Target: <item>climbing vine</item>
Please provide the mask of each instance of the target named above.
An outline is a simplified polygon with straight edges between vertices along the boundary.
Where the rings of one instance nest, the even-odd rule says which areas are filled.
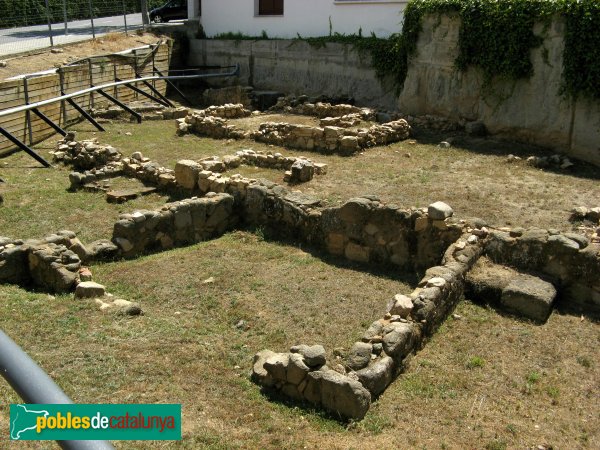
[[[542,46],[546,32],[554,17],[562,17],[565,23],[562,83],[561,92],[574,98],[582,96],[600,100],[600,4],[600,0],[410,0],[405,10],[402,31],[385,39],[372,35],[363,37],[362,33],[348,35],[330,32],[329,36],[304,38],[299,35],[297,39],[318,47],[331,43],[349,44],[359,51],[370,54],[375,71],[380,78],[392,77],[398,93],[402,90],[407,73],[410,57],[416,54],[418,38],[422,30],[422,20],[425,15],[455,15],[461,19],[459,34],[459,54],[455,62],[458,69],[463,71],[470,67],[478,67],[483,74],[485,85],[497,78],[512,80],[531,77],[534,71],[530,56],[531,50]],[[540,23],[544,25],[541,35],[534,34],[534,23]],[[228,37],[238,40],[247,39],[261,39],[235,34]],[[544,60],[548,61],[548,49],[542,49]]]
[[[405,58],[403,62],[391,65],[397,86],[401,89],[405,80],[410,56],[415,55],[417,42],[422,26],[422,17],[428,14],[456,14],[461,20],[459,35],[459,53],[455,65],[462,71],[471,66],[478,67],[482,72],[485,81],[489,82],[496,77],[513,80],[529,77],[534,73],[529,51],[542,45],[545,33],[553,18],[563,16],[565,23],[565,41],[561,92],[574,97],[585,96],[600,100],[600,4],[597,0],[410,0],[405,11],[402,34],[390,37],[404,50],[397,52]],[[542,36],[534,33],[535,22],[545,24]],[[547,49],[542,49],[543,53],[547,60]]]

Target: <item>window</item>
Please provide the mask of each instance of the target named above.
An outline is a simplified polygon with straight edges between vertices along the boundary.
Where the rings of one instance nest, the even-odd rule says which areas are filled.
[[[278,15],[284,15],[284,0],[257,0],[255,4],[256,4],[255,12],[257,16]]]

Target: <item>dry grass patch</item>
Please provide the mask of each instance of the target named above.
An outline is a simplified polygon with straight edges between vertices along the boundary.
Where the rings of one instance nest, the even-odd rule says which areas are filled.
[[[112,125],[107,133],[80,132],[81,138],[95,136],[103,142],[112,144],[126,155],[138,151],[168,167],[173,167],[178,159],[198,159],[211,155],[223,156],[244,148],[282,153],[293,156],[304,156],[330,165],[327,176],[317,176],[311,182],[295,187],[309,193],[315,193],[323,199],[335,204],[366,193],[379,195],[383,201],[404,207],[425,206],[440,199],[451,205],[459,217],[480,217],[497,226],[535,226],[565,230],[573,228],[567,220],[573,207],[582,205],[595,206],[600,198],[600,170],[580,162],[574,172],[559,173],[539,170],[522,163],[510,164],[505,161],[508,153],[526,155],[533,151],[522,146],[488,140],[457,140],[453,147],[444,150],[430,143],[440,139],[424,134],[422,141],[406,141],[383,147],[368,149],[352,157],[325,155],[270,146],[252,141],[223,141],[189,135],[176,137],[173,121],[144,123],[140,125],[119,123]],[[264,173],[265,178],[278,182],[282,179],[278,171]],[[80,125],[80,130],[90,129],[85,125]],[[129,130],[133,136],[125,135]]]
[[[293,409],[268,401],[248,379],[253,353],[263,348],[282,349],[301,342],[324,344],[331,354],[334,347],[350,345],[371,321],[383,313],[387,299],[395,293],[410,290],[410,284],[390,278],[386,273],[365,273],[342,261],[324,261],[298,247],[263,241],[259,235],[236,231],[217,240],[130,261],[94,266],[95,278],[116,295],[141,302],[146,314],[133,321],[103,314],[90,302],[75,301],[69,296],[51,297],[8,286],[0,286],[0,313],[2,328],[30,353],[77,402],[174,402],[183,404],[184,443],[191,447],[209,444],[213,436],[222,447],[264,447],[284,440],[293,422],[303,421],[308,428],[332,428],[343,432],[344,428],[335,421],[323,420],[320,414]],[[5,384],[0,384],[0,396],[14,402],[18,400]],[[145,444],[123,443],[124,448],[144,448]],[[241,319],[247,323],[247,331],[236,327]],[[299,433],[294,439],[301,443],[305,438]],[[177,443],[166,443],[167,447],[179,447]]]

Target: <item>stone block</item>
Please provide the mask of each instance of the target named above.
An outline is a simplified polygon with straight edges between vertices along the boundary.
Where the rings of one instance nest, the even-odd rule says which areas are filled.
[[[198,173],[202,170],[202,166],[196,162],[191,160],[181,160],[176,163],[175,170],[175,176],[177,184],[183,188],[189,190],[193,190],[198,182]]]
[[[106,293],[105,287],[102,285],[92,281],[80,282],[75,291],[75,298],[96,298],[103,297]]]
[[[512,313],[532,320],[538,322],[545,322],[550,314],[557,292],[553,285],[537,277],[525,274],[521,274],[515,279],[503,290],[501,298],[501,305],[508,311]]]
[[[448,205],[444,202],[438,201],[428,206],[428,215],[430,219],[435,220],[443,220],[449,217],[452,217],[453,213],[453,209]]]
[[[349,352],[346,360],[346,364],[349,369],[354,370],[358,370],[362,369],[368,365],[371,360],[373,345],[369,343],[360,342],[356,342],[352,347]]]
[[[351,242],[346,245],[345,250],[345,255],[349,260],[358,262],[362,262],[364,263],[369,262],[370,254],[370,249],[367,247],[361,246],[352,242]]]
[[[360,382],[374,397],[382,393],[393,380],[395,365],[394,361],[390,356],[385,356],[370,366],[356,372]]]

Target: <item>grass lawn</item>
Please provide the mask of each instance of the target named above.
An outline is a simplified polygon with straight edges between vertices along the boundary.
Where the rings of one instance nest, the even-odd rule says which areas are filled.
[[[70,296],[52,296],[11,286],[0,286],[0,327],[33,357],[77,403],[183,403],[183,443],[118,442],[118,448],[428,448],[525,449],[547,444],[559,449],[600,448],[600,327],[586,319],[554,313],[546,324],[539,326],[503,315],[465,300],[412,362],[408,371],[396,380],[374,404],[362,422],[345,424],[314,410],[267,399],[248,379],[253,354],[264,348],[283,352],[296,343],[323,344],[334,362],[334,348],[348,348],[374,319],[383,315],[387,301],[393,294],[410,292],[416,280],[415,276],[384,271],[371,271],[295,244],[263,239],[261,232],[235,231],[215,240],[136,259],[92,266],[94,278],[116,296],[141,303],[145,315],[131,320],[100,312],[91,301],[76,301]],[[230,154],[243,147],[306,156],[329,165],[329,173],[296,188],[335,204],[353,196],[370,193],[401,206],[423,206],[441,199],[454,207],[457,217],[481,217],[496,225],[535,226],[568,230],[568,211],[575,205],[596,206],[600,197],[599,170],[580,167],[573,173],[544,172],[522,164],[506,164],[506,155],[527,150],[489,141],[469,141],[444,150],[434,146],[432,137],[368,150],[351,158],[288,151],[248,141],[219,141],[192,136],[176,137],[173,121],[110,125],[107,132],[94,134],[84,123],[77,126],[79,138],[98,137],[101,143],[112,144],[127,156],[136,150],[170,168],[178,159]],[[23,238],[40,237],[64,228],[75,230],[84,242],[109,237],[119,212],[158,207],[169,199],[156,193],[122,205],[107,204],[102,194],[68,192],[68,168],[42,169],[27,155],[16,154],[0,161],[4,205],[0,207],[0,235]],[[5,383],[0,383],[0,429],[8,430],[8,403],[20,401]],[[237,172],[281,182],[282,172],[242,167]],[[45,156],[52,147],[50,140],[37,146]],[[1,433],[0,448],[15,447]],[[246,331],[235,326],[241,319],[250,327]],[[41,448],[37,443],[18,444],[24,448]]]

